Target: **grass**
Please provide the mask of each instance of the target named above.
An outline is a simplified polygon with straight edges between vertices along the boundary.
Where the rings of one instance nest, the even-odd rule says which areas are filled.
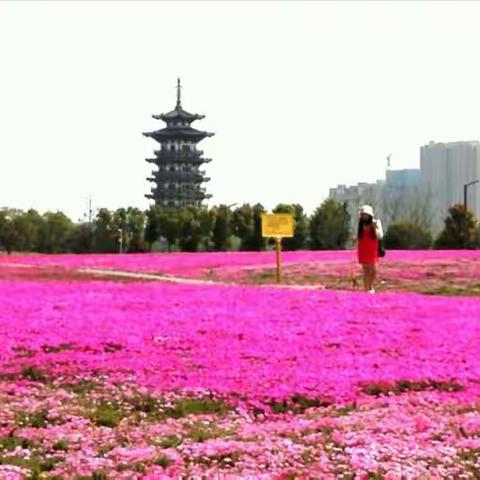
[[[53,444],[52,448],[57,451],[68,451],[68,442],[64,439],[59,439]]]
[[[296,414],[303,414],[307,410],[311,408],[322,408],[330,406],[332,402],[324,398],[309,397],[302,395],[296,394],[289,398],[281,400],[271,400],[267,403],[270,407],[273,413],[277,414],[290,412]]]
[[[214,464],[220,464],[222,468],[233,467],[237,463],[241,456],[240,452],[232,452],[228,453],[208,456],[201,456],[193,458],[193,462],[197,464],[209,465]]]
[[[43,408],[33,412],[30,412],[26,410],[20,410],[16,412],[15,417],[15,424],[20,427],[45,428],[50,422],[48,418],[48,414],[49,410],[47,408]]]
[[[55,457],[47,459],[43,459],[34,455],[27,458],[17,455],[13,456],[0,456],[0,465],[12,465],[20,467],[30,471],[30,475],[29,479],[34,480],[43,478],[42,473],[51,471],[55,468],[56,464],[63,460],[63,458]]]
[[[71,343],[62,343],[58,345],[44,345],[41,347],[43,352],[48,354],[49,353],[59,353],[59,352],[72,350],[73,346]]]
[[[117,427],[122,420],[128,415],[118,402],[114,401],[110,401],[102,400],[94,409],[88,416],[93,423],[98,426],[102,426],[112,428]]]
[[[153,462],[154,465],[160,466],[165,469],[166,468],[168,468],[173,462],[170,458],[164,455],[159,455],[161,456],[156,457]]]
[[[197,398],[192,397],[176,401],[172,406],[165,409],[165,415],[172,418],[179,418],[191,415],[211,414],[222,415],[226,414],[231,408],[222,400],[217,400],[209,397]]]
[[[16,354],[16,357],[21,358],[31,358],[36,355],[36,352],[26,347],[21,346],[17,346],[12,349]]]
[[[138,392],[134,396],[124,397],[123,401],[128,404],[132,407],[134,412],[141,412],[147,415],[148,418],[153,420],[160,419],[164,414],[165,403],[165,399],[161,397],[156,397],[150,394],[142,394]]]
[[[136,462],[134,463],[123,463],[118,465],[116,469],[119,472],[131,471],[139,473],[144,473],[146,472],[146,468],[143,462]]]
[[[108,445],[103,445],[99,448],[98,453],[99,456],[105,456],[109,452],[115,448],[115,445],[111,445],[107,444]]]
[[[155,443],[160,446],[162,449],[175,448],[179,446],[183,443],[183,439],[181,436],[175,435],[172,435],[164,437],[158,442]]]
[[[39,369],[35,366],[25,366],[21,371],[21,376],[25,379],[37,382],[40,382],[45,383],[47,380],[47,376]]]
[[[80,476],[78,475],[74,477],[74,480],[108,480],[108,476],[107,475],[104,471],[100,470],[94,472],[91,476]]]
[[[95,381],[83,379],[74,383],[70,383],[62,384],[61,387],[67,391],[79,395],[84,395],[93,391],[99,388],[99,385]]]
[[[12,436],[7,436],[0,438],[0,451],[10,451],[14,450],[18,447],[24,449],[31,447],[31,442],[29,439]]]
[[[112,342],[107,342],[109,343],[104,344],[103,348],[106,353],[113,353],[119,351],[123,349],[123,346],[120,344]]]
[[[0,381],[14,381],[19,379],[23,379],[36,382],[43,383],[47,383],[49,380],[46,374],[36,367],[36,366],[30,365],[22,368],[20,372],[10,372],[6,373],[0,372]]]
[[[162,397],[157,397],[150,394],[141,394],[137,392],[134,396],[124,396],[119,400],[107,400],[108,396],[93,403],[86,395],[79,400],[85,411],[84,416],[90,419],[94,425],[114,428],[118,426],[123,419],[127,418],[137,423],[141,421],[158,422],[169,418],[178,419],[194,415],[214,415],[221,417],[233,408],[222,400],[209,397],[202,397],[198,398],[192,397],[177,400],[170,404]]]
[[[351,404],[336,408],[333,415],[338,416],[346,416],[353,412],[357,409],[357,404],[353,403]]]
[[[416,392],[434,390],[445,392],[456,392],[463,391],[465,387],[453,380],[440,381],[436,380],[418,380],[414,381],[408,380],[399,380],[393,383],[385,382],[374,382],[363,384],[361,390],[364,394],[372,396],[388,395],[390,394],[399,395],[405,392],[412,391]]]

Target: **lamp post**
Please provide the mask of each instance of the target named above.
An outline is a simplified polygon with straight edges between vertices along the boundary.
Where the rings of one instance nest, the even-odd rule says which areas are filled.
[[[467,191],[468,187],[477,183],[480,181],[479,179],[472,181],[465,184],[464,185],[464,197],[463,199],[464,207],[465,212],[467,208]]]

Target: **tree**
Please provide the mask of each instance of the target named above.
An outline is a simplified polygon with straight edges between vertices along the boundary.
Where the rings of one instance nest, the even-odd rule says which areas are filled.
[[[145,251],[144,233],[145,225],[145,214],[137,208],[131,207],[117,209],[113,214],[113,230],[117,232],[118,236],[116,237],[119,243],[121,238],[123,252],[140,252]]]
[[[399,223],[390,225],[385,235],[385,247],[388,249],[426,249],[431,248],[433,240],[432,235],[427,229],[420,225],[408,223]]]
[[[215,218],[212,234],[213,245],[216,251],[224,251],[228,250],[229,244],[229,240],[232,234],[232,214],[229,208],[225,205],[220,205],[212,209]]]
[[[267,239],[262,236],[261,221],[261,215],[267,212],[261,204],[257,203],[252,208],[252,224],[251,236],[246,239],[245,246],[245,250],[256,251],[266,250]]]
[[[188,207],[184,207],[179,210],[180,230],[180,234],[179,243],[182,251],[189,251],[193,252],[198,251],[202,240],[202,231],[201,224],[198,217],[198,211],[197,207],[190,206]]]
[[[98,211],[93,223],[93,242],[92,251],[100,253],[114,253],[118,251],[118,246],[119,232],[111,212],[105,208],[98,209]],[[118,217],[117,219],[117,225],[118,223]]]
[[[477,225],[477,220],[473,212],[461,204],[456,204],[449,208],[449,214],[445,219],[445,225],[443,230],[435,242],[435,248],[473,248],[478,246]]]
[[[310,232],[311,244],[313,249],[344,249],[349,238],[350,234],[350,215],[348,211],[347,203],[341,203],[334,199],[330,198],[324,201],[321,206],[316,209],[310,220]]]
[[[12,234],[14,243],[14,248],[18,251],[31,252],[38,249],[39,233],[42,227],[44,221],[41,215],[33,209],[31,209],[26,212],[18,212],[11,217]]]
[[[75,225],[74,229],[70,237],[70,247],[72,252],[77,254],[92,253],[92,225],[87,222],[81,223]]]
[[[392,224],[409,224],[422,225],[428,230],[432,228],[433,223],[432,194],[430,190],[423,185],[395,190],[384,188],[379,203],[382,222],[386,227]]]
[[[14,248],[14,236],[12,224],[12,218],[9,211],[6,209],[1,211],[0,212],[0,244],[10,255]]]
[[[200,248],[203,250],[210,250],[213,245],[212,236],[213,238],[213,230],[215,223],[215,212],[206,208],[202,207],[196,210],[196,216],[198,220],[200,228],[201,241]]]
[[[4,209],[0,212],[1,216],[0,223],[1,227],[0,238],[0,242],[7,251],[33,251],[38,250],[39,233],[44,220],[35,210],[31,209],[26,212],[18,209]]]
[[[169,209],[165,209],[157,207],[159,209],[157,217],[158,227],[158,234],[157,238],[162,237],[166,239],[168,244],[168,251],[170,252],[174,244],[179,240],[181,233],[181,218],[178,210],[170,208]]]
[[[129,241],[128,244],[128,252],[142,252],[146,251],[146,246],[144,236],[146,221],[146,214],[139,209],[134,207],[128,207],[126,211],[126,227],[128,234]]]
[[[234,234],[240,239],[241,243],[241,250],[246,249],[247,245],[254,234],[254,226],[253,211],[252,207],[248,204],[243,204],[242,206],[238,207],[233,211],[232,220],[232,229]]]
[[[152,205],[146,212],[146,223],[144,235],[145,240],[148,244],[150,251],[154,242],[158,240],[160,236],[159,229],[159,217],[161,213],[161,209],[156,205]]]
[[[56,212],[46,212],[43,216],[43,222],[39,231],[38,240],[38,250],[43,253],[65,253],[71,251],[71,240],[75,227],[73,223],[64,213],[58,211]]]
[[[297,204],[284,204],[280,203],[273,209],[273,213],[289,213],[293,215],[294,223],[294,236],[291,238],[287,238],[283,239],[282,243],[284,250],[295,250],[306,249],[308,245],[309,229],[308,219],[301,205]]]

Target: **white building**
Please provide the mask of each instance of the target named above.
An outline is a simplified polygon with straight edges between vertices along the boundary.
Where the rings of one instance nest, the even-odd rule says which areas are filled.
[[[329,189],[329,197],[338,200],[339,202],[346,203],[351,217],[351,225],[352,231],[355,231],[356,225],[358,221],[358,210],[361,205],[368,204],[375,206],[379,204],[384,184],[384,180],[377,180],[377,183],[372,183],[360,182],[353,186],[339,185],[337,187]]]
[[[444,219],[448,213],[448,208],[457,203],[463,204],[464,198],[464,185],[480,178],[480,143],[476,141],[461,141],[448,143],[439,143],[431,142],[420,149],[420,164],[422,179],[426,190],[431,197],[431,204],[434,215],[434,225],[441,228]],[[467,188],[467,206],[478,216],[480,212],[480,184],[474,184]]]

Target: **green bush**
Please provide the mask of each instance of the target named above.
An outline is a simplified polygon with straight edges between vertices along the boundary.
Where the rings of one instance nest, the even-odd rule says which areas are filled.
[[[467,209],[461,204],[456,204],[449,208],[448,215],[445,219],[445,225],[443,230],[435,242],[435,248],[442,249],[442,248],[449,249],[477,248],[480,244],[479,239],[478,221],[475,215],[471,210]]]
[[[426,249],[431,248],[433,241],[432,234],[427,229],[420,225],[408,223],[399,223],[397,224],[392,224],[388,229],[385,236],[385,247],[388,249]]]

